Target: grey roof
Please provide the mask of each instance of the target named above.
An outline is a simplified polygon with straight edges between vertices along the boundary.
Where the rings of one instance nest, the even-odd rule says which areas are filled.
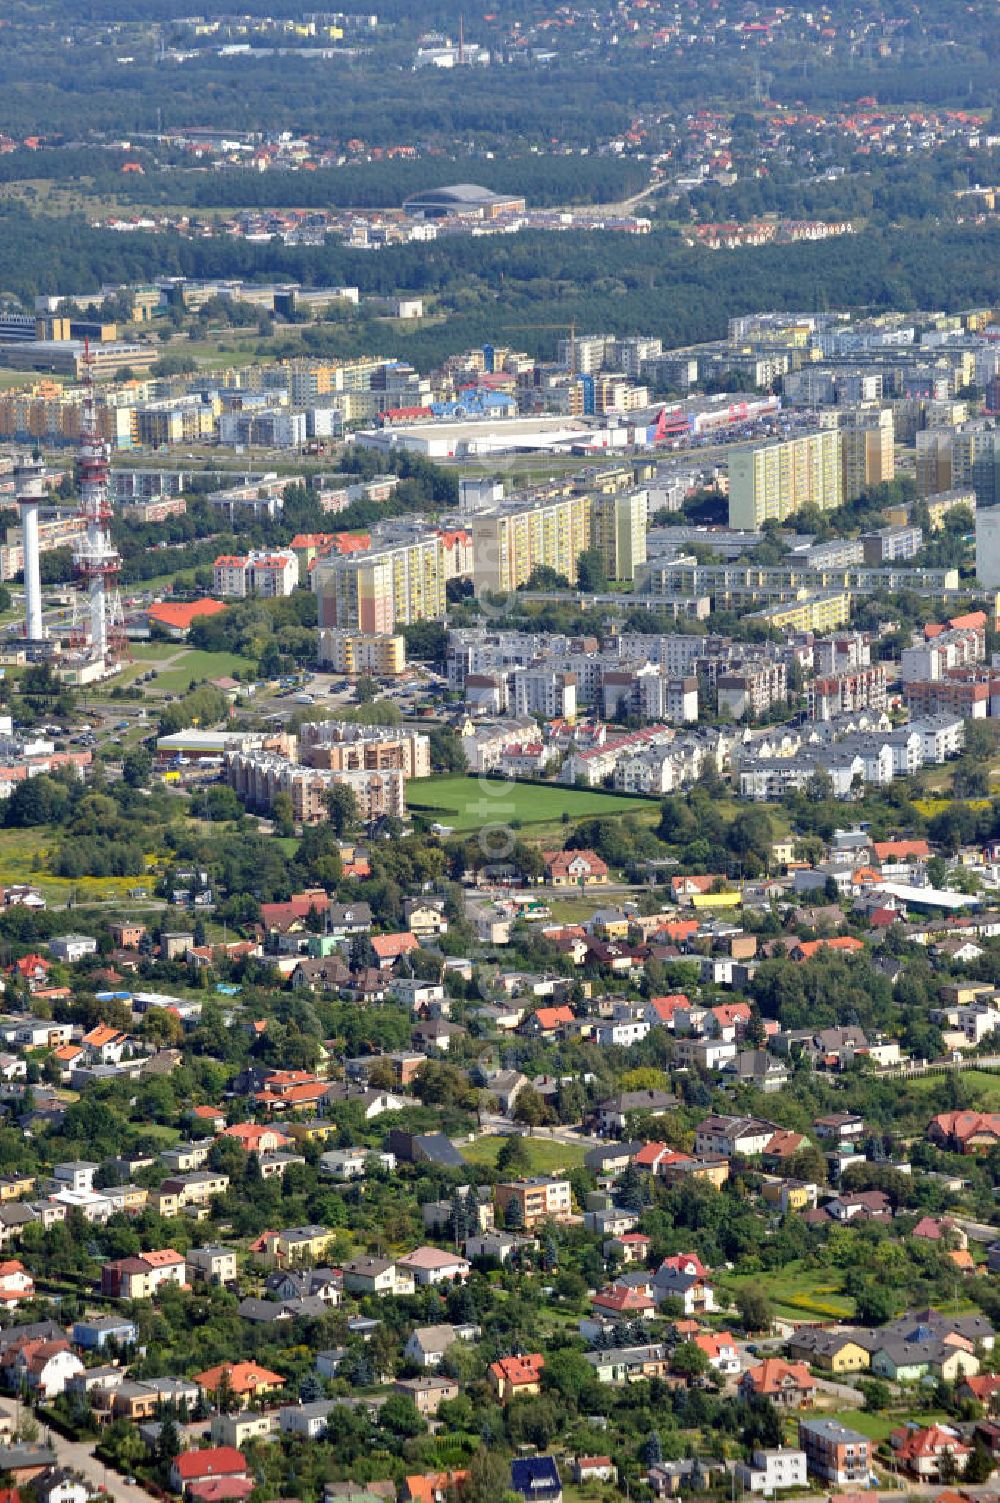
[[[638,1364],[643,1362],[666,1360],[670,1350],[664,1345],[651,1344],[617,1348],[611,1348],[601,1351],[592,1351],[585,1354],[586,1360],[594,1366],[599,1367],[607,1364],[618,1365]]]

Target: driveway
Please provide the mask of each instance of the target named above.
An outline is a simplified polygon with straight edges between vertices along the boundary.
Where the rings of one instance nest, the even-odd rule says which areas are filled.
[[[153,1495],[139,1484],[128,1484],[122,1475],[107,1466],[93,1454],[93,1443],[89,1441],[71,1441],[46,1427],[45,1433],[46,1441],[55,1450],[59,1465],[76,1471],[84,1478],[95,1492],[102,1488],[117,1503],[149,1503]]]

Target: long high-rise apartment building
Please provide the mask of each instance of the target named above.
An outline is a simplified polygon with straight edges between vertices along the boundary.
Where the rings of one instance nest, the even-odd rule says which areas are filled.
[[[754,531],[769,519],[781,521],[808,506],[814,506],[824,511],[836,508],[844,499],[842,465],[842,432],[838,429],[827,429],[798,437],[736,449],[729,458],[729,526]]]
[[[361,555],[319,559],[313,571],[313,588],[318,597],[318,626],[337,627],[370,634],[391,633],[396,628],[416,621],[443,618],[446,608],[445,565],[441,535],[435,534],[424,538],[378,549]]]
[[[591,497],[583,495],[542,501],[533,501],[519,507],[473,517],[471,524],[474,553],[474,584],[477,597],[485,592],[508,593],[527,583],[535,567],[546,566],[575,583],[579,555],[591,545]]]
[[[608,579],[632,581],[639,566],[647,559],[648,496],[645,490],[627,492],[595,497],[592,503],[592,527],[593,545],[600,550]]]
[[[894,480],[894,421],[891,409],[886,408],[871,414],[859,413],[854,421],[841,428],[842,446],[843,493],[845,501],[850,501],[871,490],[874,486]]]

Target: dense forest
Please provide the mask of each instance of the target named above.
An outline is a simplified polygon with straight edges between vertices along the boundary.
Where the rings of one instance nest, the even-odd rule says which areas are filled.
[[[553,141],[593,146],[653,111],[698,109],[713,101],[750,102],[758,84],[739,21],[751,14],[731,0],[714,8],[727,26],[710,25],[696,15],[670,46],[653,45],[657,15],[673,27],[673,7],[650,5],[638,32],[621,34],[612,10],[594,7],[586,26],[551,28],[540,0],[519,7],[441,0],[416,8],[399,0],[378,9],[379,26],[361,37],[349,31],[341,55],[291,60],[248,42],[249,52],[226,56],[204,40],[180,62],[162,58],[160,48],[192,40],[179,19],[191,9],[180,0],[91,0],[73,9],[73,33],[67,43],[64,6],[49,0],[44,5],[9,7],[0,71],[5,130],[18,137],[41,132],[77,140],[92,131],[122,133],[199,125],[251,131],[287,129],[388,147],[398,143],[549,146]],[[869,95],[884,103],[991,107],[996,102],[1000,32],[997,7],[988,0],[937,4],[924,15],[917,6],[902,3],[871,10],[843,1],[827,6],[836,40],[820,49],[794,6],[765,54],[768,95],[775,100],[821,110]],[[505,62],[468,75],[412,66],[415,44],[432,26],[454,35],[462,13],[466,29]],[[894,47],[887,57],[859,37],[893,22]],[[547,52],[544,66],[511,40],[516,36]],[[300,11],[287,3],[265,8],[276,17]]]
[[[84,191],[138,205],[182,206],[193,209],[224,207],[282,208],[398,207],[408,195],[452,181],[474,181],[495,191],[523,194],[531,206],[617,201],[642,188],[649,180],[648,165],[633,160],[585,155],[514,154],[501,160],[465,155],[393,160],[305,172],[273,169],[264,174],[247,169],[210,172],[205,169],[160,168],[140,152],[77,147],[16,151],[0,156],[0,183],[34,180],[72,182]],[[144,175],[122,176],[121,165],[126,158],[143,163]]]
[[[953,309],[1000,300],[1000,227],[915,227],[906,234],[883,229],[823,242],[714,253],[687,247],[678,236],[663,232],[642,237],[534,232],[484,239],[459,236],[429,245],[390,247],[374,255],[337,246],[289,248],[222,238],[202,240],[90,230],[84,223],[33,218],[9,207],[0,211],[0,290],[26,300],[41,291],[95,287],[105,282],[143,281],[155,276],[294,278],[308,285],[358,284],[363,293],[389,294],[404,288],[443,300],[449,311],[447,322],[401,334],[398,328],[348,310],[339,325],[294,334],[311,353],[401,353],[425,368],[450,351],[510,333],[513,342],[538,354],[552,354],[558,333],[522,325],[576,321],[620,334],[654,330],[670,345],[723,336],[727,317],[762,307],[927,308]]]

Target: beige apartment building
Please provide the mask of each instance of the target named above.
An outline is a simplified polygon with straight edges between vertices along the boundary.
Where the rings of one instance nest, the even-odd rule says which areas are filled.
[[[529,504],[474,517],[471,524],[474,554],[473,573],[476,596],[482,596],[486,591],[502,594],[510,593],[527,583],[536,567],[547,566],[571,582],[575,582],[579,557],[591,544],[591,498],[585,495],[573,495]]]

